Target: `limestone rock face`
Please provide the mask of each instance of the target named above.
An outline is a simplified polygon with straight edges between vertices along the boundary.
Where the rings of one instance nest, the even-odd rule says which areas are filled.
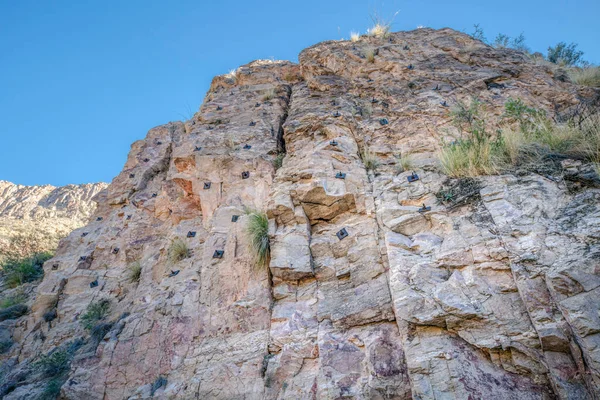
[[[421,29],[355,42],[324,42],[301,52],[298,65],[287,62],[256,61],[240,68],[235,76],[216,77],[200,110],[190,121],[172,123],[152,129],[144,140],[134,143],[123,171],[100,197],[92,222],[63,239],[55,258],[48,261],[31,313],[15,322],[14,335],[22,340],[4,357],[16,374],[25,370],[27,362],[73,338],[88,336],[78,320],[90,302],[109,298],[111,327],[97,344],[76,354],[60,395],[69,399],[192,399],[594,399],[600,397],[600,189],[588,184],[573,190],[556,177],[527,174],[481,177],[459,204],[440,203],[435,195],[452,182],[438,171],[434,155],[443,141],[455,139],[459,132],[452,126],[447,105],[476,95],[485,105],[491,124],[499,124],[505,101],[512,97],[552,113],[564,112],[600,94],[561,81],[517,51],[492,48],[450,29]],[[246,230],[248,209],[262,210],[268,215],[271,256],[268,268],[257,265]],[[415,158],[415,171],[397,172],[396,155],[410,154]],[[5,395],[7,399],[23,398],[36,384],[24,381]],[[185,241],[189,255],[178,261],[168,254],[172,242]],[[363,156],[369,149],[381,162],[376,172],[367,170]],[[57,319],[45,324],[41,315],[56,303]],[[142,267],[139,282],[129,278],[129,268],[137,263]],[[377,51],[371,64],[363,55],[368,48]],[[285,151],[282,166],[276,170],[273,161]],[[413,183],[406,179],[415,172],[420,178]]]
[[[60,239],[64,237],[74,229],[80,227],[89,222],[89,218],[97,207],[93,198],[109,185],[104,183],[73,185],[55,187],[50,185],[36,186],[28,186],[18,185],[5,181],[0,181],[0,258],[7,256],[25,256],[37,251],[54,250]]]

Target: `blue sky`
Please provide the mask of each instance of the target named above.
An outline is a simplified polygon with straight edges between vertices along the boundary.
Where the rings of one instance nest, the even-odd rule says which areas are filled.
[[[151,127],[175,120],[180,120],[197,110],[213,77],[258,58],[288,59],[294,61],[303,48],[324,40],[348,38],[351,30],[364,32],[370,24],[370,16],[375,11],[387,18],[399,10],[392,30],[410,30],[420,25],[436,28],[448,27],[472,33],[474,23],[479,23],[490,40],[501,32],[514,37],[524,31],[529,47],[542,52],[559,41],[577,42],[589,62],[600,63],[600,25],[597,20],[600,10],[600,0],[581,1],[551,0],[489,2],[478,0],[450,1],[393,1],[381,2],[352,0],[254,1],[194,1],[116,0],[78,1],[56,0],[0,0],[0,179],[22,184],[63,184],[109,181],[121,170],[132,142],[142,138]]]

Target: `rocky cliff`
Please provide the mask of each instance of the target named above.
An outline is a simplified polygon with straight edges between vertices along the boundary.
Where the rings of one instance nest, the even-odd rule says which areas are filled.
[[[91,199],[108,185],[103,183],[76,185],[69,185],[61,187],[55,187],[50,185],[36,186],[28,186],[18,185],[5,181],[0,181],[0,258],[7,256],[23,257],[35,252],[53,250],[57,247],[59,240],[69,234],[72,230],[80,227],[87,223],[97,204]]]
[[[451,29],[393,33],[389,38],[363,37],[358,41],[323,42],[300,53],[299,63],[259,61],[238,68],[237,73],[215,78],[199,111],[191,120],[152,128],[145,139],[134,143],[124,168],[100,197],[92,222],[62,240],[55,258],[45,263],[45,276],[28,315],[13,323],[12,333],[19,344],[2,357],[5,399],[25,399],[43,389],[30,365],[80,336],[88,342],[73,355],[60,395],[69,399],[140,399],[153,397],[175,399],[595,399],[600,395],[600,189],[568,185],[561,176],[520,173],[482,177],[474,181],[450,180],[439,172],[435,151],[460,135],[451,123],[448,106],[475,95],[486,105],[489,121],[498,121],[509,98],[517,98],[554,116],[599,96],[598,92],[570,84],[515,50],[493,48]],[[269,266],[260,267],[251,251],[246,228],[250,209],[267,212],[271,252]],[[110,304],[106,323],[89,335],[81,323],[90,306],[105,300]],[[415,169],[402,172],[396,166],[398,155],[412,154]],[[172,257],[173,242],[188,248],[180,257]],[[580,164],[566,160],[564,168],[577,172]],[[141,267],[139,279],[130,275],[135,266]],[[56,319],[45,318],[49,310],[56,311]]]

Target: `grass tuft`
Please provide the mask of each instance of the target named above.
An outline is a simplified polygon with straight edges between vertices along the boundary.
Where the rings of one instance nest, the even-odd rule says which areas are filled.
[[[413,169],[414,165],[413,159],[411,155],[409,154],[405,154],[404,156],[400,155],[399,154],[396,158],[396,172],[399,173],[405,172],[405,171]]]
[[[275,98],[277,93],[276,92],[275,88],[271,88],[264,91],[262,97],[262,101],[267,101],[271,100]]]
[[[128,278],[130,283],[136,283],[140,281],[142,269],[141,265],[139,261],[136,261],[129,265],[128,270]]]
[[[380,163],[378,158],[367,148],[365,148],[361,154],[361,158],[365,167],[368,171],[374,171],[379,167]]]
[[[372,63],[376,62],[375,61],[375,50],[371,47],[369,47],[364,50],[363,54],[367,61],[367,62]]]
[[[184,241],[179,238],[172,239],[172,241],[168,249],[167,254],[168,261],[172,264],[174,264],[186,258],[190,257],[190,251],[187,245]]]
[[[569,69],[568,74],[571,80],[575,83],[579,85],[587,86],[592,87],[600,87],[600,67],[586,67],[584,68],[575,68]]]
[[[267,265],[270,257],[270,246],[268,234],[268,217],[263,213],[254,211],[248,214],[248,219],[247,232],[249,236],[251,247],[255,257],[256,262],[260,265],[263,266]]]
[[[367,31],[367,35],[380,38],[387,38],[391,31],[391,27],[394,20],[398,13],[398,10],[392,17],[388,22],[376,14],[371,17],[373,25]]]
[[[97,323],[103,320],[108,314],[110,307],[110,301],[107,299],[102,299],[97,302],[90,303],[87,308],[85,313],[80,317],[80,322],[86,330],[91,331],[95,327]]]
[[[350,40],[353,42],[358,42],[360,39],[360,34],[356,32],[351,32],[350,35]]]

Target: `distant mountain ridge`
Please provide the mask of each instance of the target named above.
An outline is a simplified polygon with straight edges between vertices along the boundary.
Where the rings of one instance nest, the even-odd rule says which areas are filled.
[[[96,195],[108,186],[106,183],[74,184],[58,187],[50,185],[28,186],[15,184],[11,182],[0,180],[0,259],[9,256],[24,256],[39,251],[53,250],[58,244],[58,240],[77,228],[84,225],[96,208],[96,203],[93,199]]]

